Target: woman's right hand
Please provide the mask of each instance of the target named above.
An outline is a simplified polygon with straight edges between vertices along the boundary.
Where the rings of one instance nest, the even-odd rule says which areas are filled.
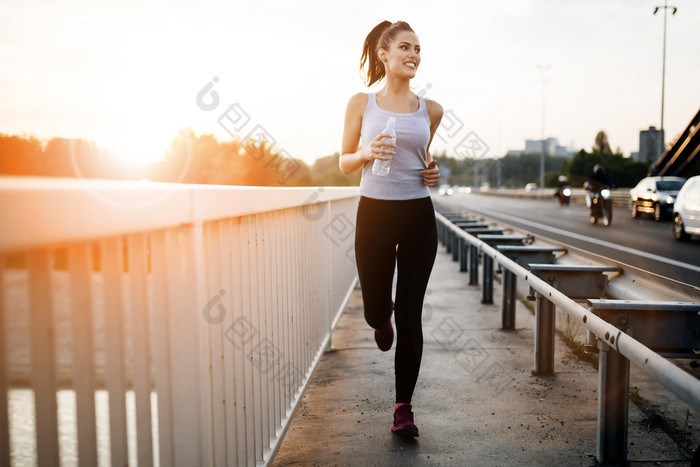
[[[364,153],[364,160],[369,161],[376,159],[383,161],[389,161],[395,154],[395,143],[391,143],[391,135],[384,133],[379,133],[370,143],[367,147],[363,149]]]

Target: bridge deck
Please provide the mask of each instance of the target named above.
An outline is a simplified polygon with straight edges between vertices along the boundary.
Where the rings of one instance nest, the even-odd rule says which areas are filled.
[[[414,397],[413,406],[420,437],[415,440],[403,440],[390,432],[394,392],[393,361],[394,349],[384,354],[376,348],[371,330],[364,321],[360,289],[354,291],[332,339],[336,351],[324,355],[301,402],[273,465],[595,465],[597,377],[595,367],[575,359],[561,340],[557,338],[555,372],[551,377],[533,377],[534,317],[522,302],[517,304],[517,330],[508,332],[499,330],[500,314],[498,305],[481,305],[479,288],[466,286],[467,277],[440,247],[429,286],[424,315],[424,352],[421,373]],[[629,459],[632,465],[657,461],[664,465],[689,465],[689,460],[660,428],[647,429],[647,416],[630,403]],[[638,386],[640,395],[661,406],[669,418],[675,417],[683,429],[687,406],[633,367],[630,388]],[[688,421],[697,446],[698,413],[691,410]],[[500,303],[500,287],[495,287],[494,303]]]

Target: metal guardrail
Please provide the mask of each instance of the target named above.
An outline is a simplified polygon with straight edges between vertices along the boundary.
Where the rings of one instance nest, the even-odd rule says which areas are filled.
[[[108,392],[109,427],[102,427],[109,440],[108,463],[171,466],[214,465],[253,465],[270,462],[357,278],[352,253],[357,188],[269,188],[202,186],[154,183],[49,179],[0,178],[0,360],[0,465],[10,465],[13,445],[23,440],[11,438],[12,420],[7,394],[26,384],[33,390],[35,451],[38,465],[59,465],[57,392],[64,387],[74,390],[77,427],[76,450],[80,465],[97,465],[102,441],[97,439],[96,392]],[[126,430],[128,412],[134,415],[136,432]]]
[[[550,200],[554,198],[553,194],[556,188],[551,187],[543,190],[532,191],[528,191],[521,189],[493,188],[485,191],[480,191],[479,194],[495,196],[500,196],[520,198],[541,199]],[[613,201],[613,206],[617,207],[626,208],[630,207],[630,188],[618,188],[611,190],[611,197]],[[572,191],[571,203],[585,205],[586,190],[582,188],[573,188]]]
[[[582,305],[580,297],[572,299],[555,286],[531,270],[532,264],[521,265],[499,250],[497,245],[491,244],[463,229],[459,222],[454,223],[447,217],[452,211],[455,219],[474,221],[468,215],[468,210],[454,211],[453,207],[446,207],[436,202],[436,212],[440,238],[464,271],[464,264],[469,264],[469,284],[476,284],[478,276],[474,268],[478,267],[478,256],[482,257],[482,294],[488,304],[488,288],[492,286],[493,264],[497,264],[504,271],[503,316],[503,329],[512,328],[515,316],[508,316],[508,310],[513,310],[514,278],[524,281],[537,297],[535,348],[535,373],[547,373],[553,371],[554,307],[566,313],[588,331],[590,337],[595,336],[599,353],[599,386],[603,389],[599,392],[598,425],[598,447],[597,458],[600,463],[625,462],[627,454],[627,419],[629,362],[633,363],[646,372],[696,409],[700,409],[700,381],[624,332],[620,323],[613,324],[604,320],[592,309]],[[679,293],[676,298],[700,312],[700,302],[688,301],[688,295]],[[591,298],[604,298],[606,291],[615,290],[605,277],[600,296]],[[602,266],[599,271],[620,269]],[[552,269],[542,265],[541,270]],[[696,312],[694,319],[699,320]]]

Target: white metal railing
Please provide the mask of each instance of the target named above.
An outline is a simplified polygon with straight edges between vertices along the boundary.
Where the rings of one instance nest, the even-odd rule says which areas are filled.
[[[0,390],[5,396],[18,387],[27,386],[33,391],[36,460],[39,465],[58,465],[64,449],[60,447],[57,392],[66,387],[75,392],[76,447],[80,465],[125,465],[136,462],[139,466],[248,465],[270,462],[313,368],[330,340],[330,333],[356,281],[353,247],[356,188],[262,188],[34,178],[0,178],[0,363]],[[9,464],[19,439],[12,439],[14,415],[6,397],[0,397],[0,465]],[[108,396],[108,427],[100,427],[95,393],[103,390]],[[107,440],[97,441],[103,431]]]

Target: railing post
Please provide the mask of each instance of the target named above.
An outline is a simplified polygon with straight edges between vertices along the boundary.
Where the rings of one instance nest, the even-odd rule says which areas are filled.
[[[175,466],[195,465],[208,465],[209,455],[209,436],[208,421],[203,419],[202,405],[210,403],[208,398],[200,392],[206,383],[207,373],[201,369],[202,350],[201,317],[199,303],[203,303],[201,286],[201,266],[196,264],[199,258],[195,246],[195,227],[190,224],[166,231],[166,281],[169,310],[169,326],[170,374],[171,380],[168,384],[172,403],[172,420],[173,452]],[[189,345],[181,345],[185,341]]]
[[[95,351],[93,329],[93,318],[91,308],[91,297],[92,293],[91,276],[90,245],[86,243],[71,246],[68,251],[68,260],[71,278],[71,283],[73,359],[72,375],[76,401],[76,407],[78,450],[79,465],[90,466],[98,464],[95,395],[96,383],[94,357]]]
[[[168,267],[166,241],[166,230],[160,230],[153,233],[151,239],[152,270],[153,280],[153,323],[159,324],[152,327],[153,337],[152,347],[155,373],[154,378],[155,389],[157,393],[158,437],[157,445],[160,465],[174,465],[174,440],[173,435],[174,425],[173,421],[174,417],[173,413],[175,409],[172,404],[171,372],[170,355],[170,338],[171,332],[169,307],[170,301],[168,291]]]
[[[600,339],[598,345],[599,352],[598,423],[597,432],[598,436],[597,449],[597,460],[601,464],[625,465],[627,457],[628,429],[629,360]]]
[[[446,242],[445,244],[447,253],[451,253],[452,249],[452,238],[454,234],[454,232],[450,229],[446,229]]]
[[[109,395],[110,457],[112,465],[127,465],[128,459],[127,419],[125,396],[127,385],[125,369],[125,340],[123,296],[123,274],[124,266],[122,240],[113,238],[101,241],[101,251],[100,255],[103,275],[103,282],[105,326],[110,331],[105,334],[105,370],[104,374],[106,390]]]
[[[130,286],[131,309],[133,326],[131,340],[135,357],[132,366],[132,385],[135,402],[136,415],[137,453],[138,466],[152,466],[154,462],[153,452],[152,423],[151,415],[152,411],[151,403],[152,381],[149,325],[148,314],[148,276],[146,234],[133,234],[128,237],[127,244]]]
[[[452,232],[452,249],[451,247],[452,253],[452,260],[454,261],[458,261],[459,259],[460,248],[459,247],[459,241],[461,237],[459,236],[454,232]]]
[[[555,307],[553,303],[546,299],[538,292],[536,294],[536,314],[535,337],[535,364],[534,373],[540,375],[549,375],[553,373],[554,359],[555,316]]]
[[[482,270],[483,277],[482,292],[482,297],[481,304],[493,304],[493,258],[487,254],[483,253]]]
[[[37,462],[41,466],[59,465],[58,427],[56,393],[56,358],[54,316],[51,278],[52,270],[51,251],[46,249],[29,252],[28,258],[30,285],[30,317],[32,369],[31,382],[35,397],[36,442]]]
[[[468,285],[478,285],[478,251],[477,247],[470,243],[469,248],[469,280]]]
[[[325,276],[328,282],[326,297],[326,303],[325,307],[326,311],[326,325],[325,327],[328,334],[328,340],[325,351],[330,352],[336,351],[333,345],[333,323],[335,310],[333,310],[331,306],[332,300],[331,298],[332,290],[331,284],[334,282],[332,278],[334,269],[332,266],[332,244],[329,238],[323,239],[326,246],[325,254],[327,259],[325,262]],[[328,225],[332,220],[332,215],[334,211],[332,201],[323,204],[326,211],[326,217]],[[441,225],[438,221],[437,226]]]
[[[6,310],[4,305],[5,285],[5,258],[0,254],[0,360],[3,364],[0,370],[0,465],[10,465],[10,443],[8,402],[7,393],[9,386],[7,367],[7,349],[6,344],[7,340],[6,331]]]
[[[515,326],[516,288],[517,288],[517,276],[509,270],[504,268],[503,273],[503,294],[501,311],[502,323],[501,330],[513,330]]]
[[[461,236],[459,236],[459,250],[460,268],[460,272],[467,272],[467,248],[465,239]]]

